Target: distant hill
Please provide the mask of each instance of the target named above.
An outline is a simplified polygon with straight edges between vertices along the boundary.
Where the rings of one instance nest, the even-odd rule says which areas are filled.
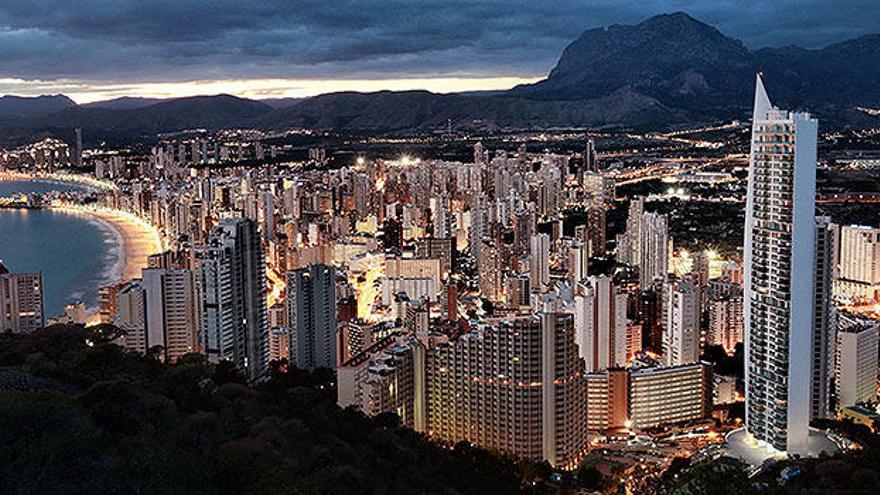
[[[82,107],[87,108],[120,109],[128,110],[146,107],[164,101],[163,99],[157,98],[127,97],[121,97],[113,99],[100,101],[79,105]]]
[[[284,108],[292,106],[297,104],[304,100],[304,98],[288,97],[282,98],[267,98],[256,100],[262,103],[266,104],[276,109]]]
[[[4,96],[0,96],[0,120],[14,118],[26,118],[56,112],[66,108],[76,106],[75,102],[66,96],[62,95],[45,95],[34,97],[26,97],[8,95]]]
[[[59,135],[68,135],[65,130],[80,127],[89,141],[131,137],[198,128],[217,129],[241,126],[260,116],[272,111],[272,107],[260,102],[228,95],[188,97],[164,100],[141,107],[131,108],[104,108],[100,106],[73,106],[57,112],[33,118],[8,126],[7,132],[12,137],[47,132]]]

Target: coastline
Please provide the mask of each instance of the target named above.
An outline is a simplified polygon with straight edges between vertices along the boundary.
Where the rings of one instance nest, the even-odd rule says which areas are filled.
[[[157,229],[144,220],[130,213],[91,204],[74,204],[61,200],[54,200],[35,207],[27,203],[0,205],[10,209],[42,209],[80,217],[92,224],[100,231],[103,244],[103,263],[95,274],[93,291],[102,286],[121,283],[141,276],[141,270],[147,267],[148,256],[162,252],[165,244]],[[115,189],[115,185],[77,174],[26,174],[18,172],[0,171],[0,182],[13,181],[66,185],[94,192]],[[90,324],[97,318],[98,308],[97,300],[86,301]],[[75,292],[69,296],[75,299],[82,297],[83,293]]]
[[[87,216],[105,225],[116,236],[116,247],[117,254],[116,261],[103,280],[102,285],[124,282],[134,278],[139,278],[141,274],[141,269],[146,268],[148,256],[163,251],[163,246],[157,232],[141,220],[131,215],[110,210],[76,206],[53,206],[48,209]]]

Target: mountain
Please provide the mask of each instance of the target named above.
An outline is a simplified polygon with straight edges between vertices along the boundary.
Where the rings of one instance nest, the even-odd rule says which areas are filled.
[[[558,62],[546,79],[535,84],[516,87],[511,93],[522,97],[547,100],[576,100],[600,97],[625,87],[674,107],[704,111],[707,105],[724,107],[741,99],[747,103],[755,69],[753,57],[740,41],[727,37],[715,28],[700,22],[684,13],[658,15],[634,26],[618,25],[588,30],[565,48]]]
[[[0,119],[24,118],[51,113],[70,107],[76,106],[75,102],[66,96],[60,95],[43,95],[35,97],[25,97],[8,95],[4,96],[0,96]]]
[[[680,12],[655,16],[639,24],[630,26],[620,25],[588,30],[568,46],[546,79],[533,84],[515,87],[510,93],[521,97],[542,100],[575,100],[596,98],[624,88],[655,99],[668,107],[687,111],[693,117],[726,117],[737,114],[749,107],[755,72],[763,71],[775,101],[784,106],[808,108],[833,119],[840,118],[855,105],[875,106],[880,102],[880,35],[867,36],[813,50],[793,46],[749,51],[739,40],[726,36],[715,28]]]
[[[272,112],[259,120],[269,127],[291,126],[373,130],[445,128],[450,119],[455,127],[530,128],[580,126],[664,124],[746,117],[752,98],[755,72],[762,71],[776,102],[785,107],[811,109],[827,126],[851,123],[875,125],[877,120],[854,110],[855,106],[880,107],[880,35],[867,36],[814,50],[795,47],[767,48],[750,52],[743,43],[680,11],[656,16],[635,25],[616,25],[588,30],[567,46],[546,80],[500,92],[477,92],[443,95],[420,92],[339,93],[316,96],[284,111]]]
[[[141,108],[164,101],[158,98],[128,97],[120,97],[113,99],[93,102],[80,105],[81,107],[86,108],[120,109],[127,110]]]

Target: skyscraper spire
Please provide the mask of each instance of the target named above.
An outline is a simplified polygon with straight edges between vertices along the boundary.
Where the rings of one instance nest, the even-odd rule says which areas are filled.
[[[753,120],[765,119],[768,111],[772,108],[772,105],[764,87],[762,78],[763,74],[761,71],[756,74],[756,84],[753,114]]]

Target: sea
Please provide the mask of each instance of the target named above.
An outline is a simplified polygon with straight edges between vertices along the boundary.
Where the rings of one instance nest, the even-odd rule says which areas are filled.
[[[89,216],[49,210],[0,209],[0,259],[12,273],[43,272],[45,317],[49,318],[63,314],[65,305],[81,301],[89,308],[97,307],[98,287],[115,279],[123,263],[122,243],[118,232],[106,223]],[[79,186],[43,181],[0,181],[0,198],[20,193],[28,194],[32,193],[45,194],[51,191],[67,191],[83,189]]]

